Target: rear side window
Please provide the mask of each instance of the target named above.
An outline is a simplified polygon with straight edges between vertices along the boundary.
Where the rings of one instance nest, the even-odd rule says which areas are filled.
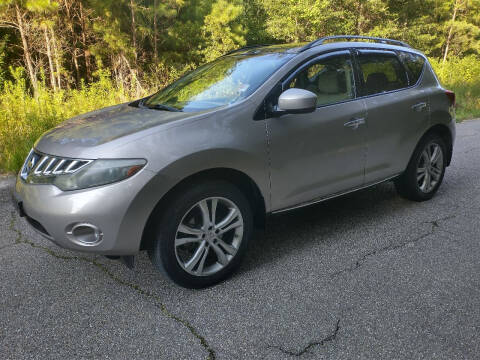
[[[298,88],[308,90],[316,94],[318,99],[317,106],[332,104],[349,100],[354,98],[355,94],[353,68],[349,53],[340,55],[335,55],[321,58],[298,72],[290,82],[287,88]]]
[[[401,89],[408,86],[408,81],[404,66],[401,63],[394,53],[385,53],[363,52],[359,54],[358,59],[362,77],[363,77],[364,88],[363,95],[371,95]]]
[[[399,52],[399,56],[407,68],[409,77],[409,83],[411,86],[416,84],[420,78],[422,74],[425,63],[425,59],[420,55],[406,52]]]

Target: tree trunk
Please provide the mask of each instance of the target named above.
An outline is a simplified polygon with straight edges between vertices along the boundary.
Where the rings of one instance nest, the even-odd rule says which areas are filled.
[[[154,0],[153,9],[154,14],[153,15],[153,22],[154,32],[153,36],[154,58],[154,63],[157,64],[158,57],[157,52],[158,35],[157,22],[157,11],[156,13],[157,7],[157,0]]]
[[[446,61],[449,49],[449,47],[453,32],[453,29],[457,13],[459,0],[455,0],[452,18],[450,27],[446,42],[446,45],[443,59],[443,63],[447,62]]]
[[[73,50],[73,63],[75,68],[76,78],[76,83],[77,89],[80,85],[80,72],[78,60],[78,49],[75,47]]]
[[[357,11],[356,22],[356,29],[357,35],[363,35],[363,3],[360,1],[358,1]]]
[[[137,58],[137,52],[136,33],[136,28],[135,13],[134,0],[130,0],[131,18],[131,24],[132,38],[132,42],[134,50],[134,54],[135,64],[136,66]]]
[[[47,53],[48,62],[49,66],[50,78],[51,87],[56,91],[57,89],[55,77],[51,51],[50,42],[48,35],[47,27],[44,25],[43,27],[44,31],[45,41]]]
[[[80,18],[82,40],[82,44],[84,51],[85,66],[87,82],[91,82],[91,76],[90,55],[90,51],[88,50],[88,46],[86,36],[86,25],[82,2],[80,0],[79,4]]]
[[[68,0],[64,0],[64,7],[66,12],[68,24],[71,36],[72,48],[72,59],[75,70],[75,82],[77,89],[80,85],[80,67],[78,61],[79,54],[79,50],[77,46],[78,42],[78,37],[75,31],[74,24],[74,20],[71,15],[71,9],[75,0],[74,0],[70,4]],[[68,80],[67,83],[68,86]]]
[[[21,37],[24,54],[25,63],[28,71],[29,76],[35,95],[37,95],[37,88],[38,90],[37,80],[34,72],[33,67],[30,51],[27,40],[23,21],[19,6],[16,3],[15,7],[18,27]]]
[[[52,28],[50,29],[51,33],[51,37],[53,45],[53,50],[55,62],[56,71],[57,79],[57,85],[60,90],[61,88],[61,73],[60,56],[57,48],[57,44],[54,32]]]

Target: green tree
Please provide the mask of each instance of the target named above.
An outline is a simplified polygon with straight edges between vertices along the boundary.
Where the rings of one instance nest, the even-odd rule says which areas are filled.
[[[244,27],[239,21],[243,12],[243,3],[239,0],[232,1],[222,0],[218,0],[213,3],[210,13],[205,16],[204,23],[202,30],[205,40],[203,45],[201,51],[206,61],[210,61],[231,50],[246,44]]]
[[[55,90],[81,86],[96,80],[94,74],[100,70],[109,72],[116,83],[140,94],[144,87],[158,87],[188,70],[238,47],[255,44],[311,41],[321,36],[343,34],[371,35],[401,39],[422,50],[429,56],[444,59],[480,54],[480,0],[216,0],[0,0],[0,39],[8,39],[1,71],[9,78],[8,66],[23,64],[32,88],[36,90],[41,74],[45,74],[48,86]]]

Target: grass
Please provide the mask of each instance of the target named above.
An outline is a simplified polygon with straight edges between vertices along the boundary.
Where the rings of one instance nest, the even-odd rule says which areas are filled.
[[[0,172],[17,172],[35,141],[45,132],[65,120],[76,115],[111,105],[125,102],[131,99],[129,92],[122,88],[116,87],[105,73],[100,73],[97,81],[78,90],[65,90],[54,92],[47,88],[44,84],[40,84],[36,99],[29,94],[22,69],[18,69],[13,72],[14,80],[5,82],[0,95]]]
[[[458,121],[480,117],[480,58],[473,56],[469,56],[464,58],[452,58],[448,61],[444,63],[440,60],[432,59],[431,63],[437,74],[441,83],[445,88],[455,92],[457,101],[456,115]]]
[[[78,89],[53,92],[41,82],[36,99],[28,91],[23,68],[12,69],[13,80],[5,82],[0,88],[0,172],[17,172],[35,141],[46,131],[67,119],[76,115],[107,106],[128,101],[134,97],[134,91],[117,86],[111,79],[106,71],[97,73],[97,81]],[[457,120],[461,121],[465,119],[480,117],[480,62],[477,57],[471,56],[460,59],[454,57],[445,63],[435,59],[430,61],[444,87],[455,92],[457,96]],[[145,92],[154,92],[146,88]]]
[[[455,92],[457,101],[457,108],[456,113],[457,117],[457,121],[460,122],[467,119],[480,118],[480,84],[476,84],[471,86],[459,84],[454,84],[450,85],[446,85],[447,88]]]

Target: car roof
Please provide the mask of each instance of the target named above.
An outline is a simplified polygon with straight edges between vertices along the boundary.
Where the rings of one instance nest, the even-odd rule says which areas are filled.
[[[370,48],[374,50],[397,50],[413,52],[425,56],[419,51],[414,49],[407,44],[401,41],[383,38],[356,36],[340,35],[321,38],[310,42],[284,44],[262,45],[254,45],[245,47],[232,51],[225,55],[246,55],[276,53],[286,53],[299,54],[305,52],[323,52],[333,50],[351,48]],[[344,41],[336,41],[342,39]],[[336,40],[333,42],[329,41]]]
[[[224,55],[246,55],[257,54],[280,53],[299,53],[301,48],[305,46],[308,43],[305,42],[301,43],[277,44],[271,44],[253,45],[240,48],[229,52]]]

